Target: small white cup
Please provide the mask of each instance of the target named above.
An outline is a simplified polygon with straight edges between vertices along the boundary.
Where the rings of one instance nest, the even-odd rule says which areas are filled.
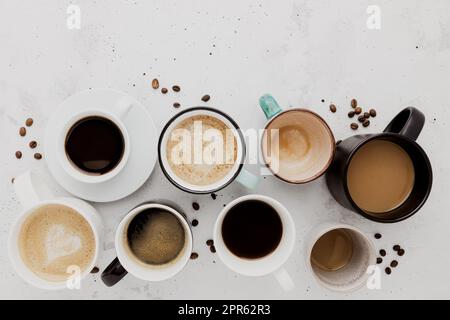
[[[111,179],[119,173],[125,166],[129,157],[130,151],[130,139],[126,128],[123,122],[124,119],[133,105],[133,101],[127,97],[123,97],[116,104],[111,106],[109,111],[107,112],[102,109],[84,111],[76,114],[66,121],[62,128],[61,132],[58,139],[58,157],[61,167],[73,178],[84,183],[101,183]],[[124,140],[124,151],[121,159],[114,169],[102,175],[95,175],[87,173],[75,166],[69,158],[66,152],[65,147],[66,139],[72,127],[79,121],[89,117],[100,117],[111,121],[119,128]]]
[[[216,221],[214,229],[214,244],[218,255],[225,265],[232,270],[243,275],[250,276],[262,276],[270,274],[274,275],[284,290],[289,291],[295,287],[293,280],[283,266],[290,256],[294,247],[296,238],[295,225],[293,220],[287,209],[279,202],[269,197],[261,195],[248,195],[236,199],[226,206],[219,215]],[[259,259],[245,259],[237,256],[228,249],[223,239],[222,232],[222,226],[224,219],[231,208],[240,203],[249,200],[254,200],[264,202],[268,204],[277,211],[282,223],[283,231],[282,237],[278,246],[271,254]]]
[[[129,212],[121,221],[116,231],[115,242],[117,257],[105,270],[102,275],[103,282],[108,286],[113,286],[118,282],[128,273],[129,273],[140,279],[148,281],[162,281],[171,278],[180,272],[185,266],[189,260],[192,252],[193,244],[193,235],[189,224],[185,216],[171,206],[158,203],[147,203],[138,206]],[[182,251],[176,259],[166,264],[153,266],[139,261],[135,256],[134,258],[128,246],[126,234],[128,229],[129,224],[133,219],[137,215],[143,211],[152,208],[157,208],[169,212],[178,218],[184,229],[185,233],[185,243]]]
[[[311,231],[306,253],[307,260],[306,262],[307,268],[312,274],[319,284],[330,290],[338,292],[349,292],[354,291],[364,286],[367,282],[369,275],[367,272],[369,267],[376,264],[376,256],[375,249],[372,242],[363,232],[352,226],[344,224],[329,223],[325,223],[318,226]],[[344,229],[350,234],[353,244],[353,252],[352,257],[348,264],[339,270],[333,271],[324,271],[312,264],[311,259],[312,250],[316,242],[325,234],[335,229]]]
[[[80,214],[89,224],[93,232],[95,240],[95,252],[94,257],[88,267],[81,271],[80,280],[86,276],[94,267],[98,258],[103,236],[103,225],[100,217],[96,210],[89,204],[81,200],[73,198],[60,198],[49,200],[43,200],[36,193],[30,172],[27,172],[15,178],[14,185],[15,192],[24,208],[17,218],[10,231],[8,245],[9,256],[13,266],[18,275],[24,280],[32,285],[42,289],[54,290],[68,288],[68,281],[56,282],[48,281],[39,277],[28,268],[22,259],[19,247],[19,239],[21,227],[28,217],[41,207],[48,205],[60,205],[70,207]],[[39,186],[40,190],[44,187]]]

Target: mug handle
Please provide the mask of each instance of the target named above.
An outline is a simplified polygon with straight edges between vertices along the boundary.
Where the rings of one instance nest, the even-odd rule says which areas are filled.
[[[284,290],[287,292],[292,290],[295,288],[295,284],[288,272],[283,268],[281,268],[274,273],[274,275],[276,279]]]
[[[118,118],[123,119],[124,119],[130,110],[134,105],[134,100],[127,96],[122,96],[112,107],[112,111]]]
[[[33,179],[34,175],[32,175],[31,171],[27,171],[22,174],[14,179],[14,190],[18,198],[20,203],[26,208],[32,207],[33,206],[40,202],[43,198],[39,196],[33,183]],[[41,194],[45,193],[48,198],[52,197],[50,192],[43,184],[39,184],[39,189],[41,190]]]
[[[259,177],[248,171],[244,169],[243,168],[237,177],[236,176],[236,181],[245,187],[252,190],[256,188],[259,183],[260,179]]]
[[[266,116],[267,120],[269,120],[282,111],[281,107],[279,105],[275,99],[269,94],[265,94],[259,99],[259,103],[261,108]]]
[[[389,123],[384,132],[389,133],[396,133],[407,137],[415,141],[418,137],[422,130],[425,122],[425,117],[423,113],[417,109],[413,107],[408,107],[403,110]]]
[[[126,276],[128,272],[127,271],[121,264],[118,258],[116,257],[102,273],[101,278],[102,280],[106,286],[111,287],[118,283],[118,282]]]

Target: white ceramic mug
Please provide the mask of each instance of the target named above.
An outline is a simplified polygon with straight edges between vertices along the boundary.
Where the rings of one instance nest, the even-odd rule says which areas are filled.
[[[96,210],[89,204],[81,200],[73,198],[55,198],[47,200],[42,199],[37,195],[35,185],[39,185],[40,190],[44,187],[33,181],[31,172],[27,172],[14,179],[14,188],[17,196],[24,209],[19,215],[12,227],[10,231],[8,244],[9,256],[15,270],[21,278],[30,284],[43,289],[63,289],[68,287],[67,281],[53,282],[40,278],[27,267],[22,258],[19,249],[19,239],[21,228],[26,219],[38,209],[44,206],[51,205],[59,205],[68,207],[79,213],[89,224],[94,235],[95,243],[95,250],[94,257],[87,267],[81,271],[80,280],[86,276],[94,267],[97,261],[103,237],[103,225],[100,217]]]
[[[369,267],[376,264],[376,253],[372,241],[360,230],[350,225],[333,223],[325,223],[316,227],[310,233],[309,241],[307,242],[306,255],[307,259],[306,264],[307,268],[312,274],[319,284],[330,290],[338,292],[350,292],[358,289],[364,286],[367,282],[369,275],[367,272]],[[351,236],[353,245],[352,256],[350,260],[345,266],[338,270],[334,271],[326,271],[319,268],[311,262],[311,255],[315,243],[325,234],[336,229],[344,229]]]
[[[234,200],[225,207],[219,215],[216,221],[214,229],[214,244],[218,255],[225,265],[232,270],[243,275],[250,276],[262,276],[270,274],[274,275],[284,290],[289,291],[293,289],[295,285],[292,279],[283,266],[290,256],[294,247],[296,238],[295,225],[293,220],[287,209],[279,202],[269,197],[261,195],[247,195]],[[236,205],[240,203],[249,200],[261,201],[271,206],[278,214],[282,223],[282,238],[276,249],[271,253],[263,258],[255,259],[245,259],[237,256],[228,249],[223,239],[222,232],[222,226],[224,219],[229,211]]]
[[[130,146],[131,142],[126,128],[122,120],[124,119],[133,105],[133,101],[127,97],[123,97],[114,105],[110,106],[109,113],[99,109],[97,110],[93,109],[88,111],[81,112],[74,115],[61,127],[61,131],[59,135],[58,150],[58,158],[61,166],[72,178],[85,183],[100,183],[109,180],[118,174],[126,165],[130,152]],[[76,167],[69,158],[65,149],[65,145],[67,137],[72,127],[81,120],[90,117],[99,117],[104,118],[114,123],[120,131],[124,140],[124,149],[122,157],[119,163],[110,171],[101,175],[95,175],[89,174]]]
[[[180,272],[185,266],[189,260],[192,252],[193,244],[193,235],[189,224],[184,214],[180,211],[174,208],[172,204],[170,206],[162,203],[145,203],[131,210],[121,221],[117,229],[115,239],[115,244],[117,256],[105,270],[102,274],[102,280],[108,286],[113,286],[118,282],[128,273],[129,273],[140,279],[148,281],[162,281],[171,278]],[[152,265],[139,261],[137,257],[132,256],[131,251],[128,246],[127,235],[128,227],[133,218],[143,211],[152,208],[160,209],[174,215],[180,222],[184,230],[185,238],[184,248],[174,260],[162,265]]]

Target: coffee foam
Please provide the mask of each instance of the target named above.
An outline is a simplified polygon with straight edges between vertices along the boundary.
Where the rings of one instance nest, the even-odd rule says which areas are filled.
[[[206,115],[196,115],[183,120],[171,132],[166,145],[166,154],[169,165],[174,174],[187,183],[199,186],[205,186],[213,184],[225,177],[233,168],[237,158],[237,141],[233,134],[230,144],[225,141],[232,131],[227,125],[220,120],[214,117]],[[175,131],[180,129],[187,130],[193,140],[194,134],[194,122],[201,122],[203,135],[208,131],[216,130],[217,134],[223,137],[223,161],[216,163],[209,163],[204,159],[199,163],[195,163],[194,154],[199,151],[194,149],[194,141],[191,142],[191,155],[187,162],[179,163],[179,159],[183,159],[183,150],[176,150],[177,146],[182,142],[181,138],[174,135]],[[211,146],[211,142],[202,140],[202,146],[204,151]],[[174,154],[177,154],[177,159],[175,159]]]
[[[21,228],[19,235],[19,248],[21,257],[27,267],[34,273],[42,279],[53,282],[58,282],[66,280],[70,274],[67,269],[71,266],[78,266],[82,272],[87,268],[94,258],[95,252],[95,237],[90,225],[78,212],[71,208],[60,205],[46,205],[34,211],[31,215],[27,217]]]

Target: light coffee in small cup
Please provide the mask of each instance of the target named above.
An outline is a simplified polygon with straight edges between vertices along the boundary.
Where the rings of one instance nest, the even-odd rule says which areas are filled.
[[[94,259],[96,251],[96,242],[94,233],[90,225],[82,215],[72,208],[64,205],[56,204],[48,204],[37,208],[23,221],[19,234],[18,243],[21,257],[26,266],[35,274],[39,277],[47,281],[54,282],[61,282],[67,280],[71,273],[67,272],[71,266],[78,267],[81,272],[85,271]]]

